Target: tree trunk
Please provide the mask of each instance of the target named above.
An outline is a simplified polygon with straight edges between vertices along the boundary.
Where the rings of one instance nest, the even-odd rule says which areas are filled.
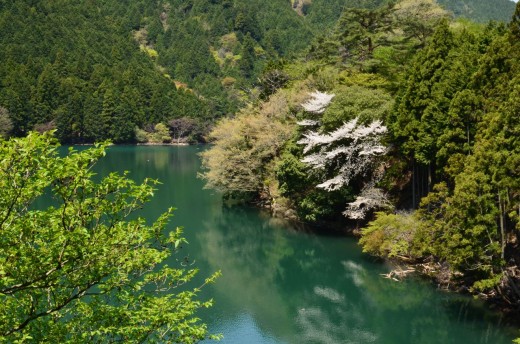
[[[500,194],[499,192],[498,196],[499,208],[499,219],[501,235],[501,258],[503,261],[505,257],[506,237],[504,221],[504,215],[505,207],[503,203],[504,203]]]
[[[415,159],[413,159],[412,164],[412,208],[415,209],[416,209],[416,176]],[[520,205],[519,207],[519,215],[520,213]]]
[[[432,183],[432,166],[431,161],[428,165],[428,178],[427,189],[427,193],[429,193],[431,189]]]

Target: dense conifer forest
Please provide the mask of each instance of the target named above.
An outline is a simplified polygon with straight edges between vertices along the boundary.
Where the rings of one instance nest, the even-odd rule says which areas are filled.
[[[319,30],[331,25],[336,18],[329,13],[338,13],[341,1],[328,5],[318,2],[307,20],[284,0],[263,3],[246,1],[215,1],[203,0],[150,2],[146,1],[13,1],[1,0],[0,5],[1,86],[0,101],[3,133],[16,136],[26,135],[30,130],[44,131],[54,127],[61,142],[79,143],[110,139],[115,142],[163,141],[170,131],[173,136],[183,135],[194,141],[204,140],[202,135],[216,118],[230,115],[256,94],[252,85],[268,61],[283,56],[287,57],[306,47]]]

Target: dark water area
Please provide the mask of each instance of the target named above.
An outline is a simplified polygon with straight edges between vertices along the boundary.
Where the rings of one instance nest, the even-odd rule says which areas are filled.
[[[494,344],[509,343],[520,334],[516,328],[505,326],[502,314],[489,311],[483,303],[470,297],[439,291],[430,283],[416,277],[397,282],[382,277],[390,268],[362,253],[354,237],[322,236],[296,229],[290,223],[271,217],[261,210],[245,207],[225,207],[218,192],[203,189],[203,181],[197,178],[200,162],[197,154],[204,147],[138,146],[115,146],[109,148],[107,155],[95,169],[101,176],[113,171],[130,171],[129,177],[140,182],[146,177],[156,178],[162,181],[153,199],[147,206],[142,215],[150,219],[156,218],[169,207],[177,207],[171,226],[183,226],[188,243],[168,263],[174,266],[185,259],[199,269],[200,280],[219,270],[223,273],[215,284],[204,287],[201,298],[214,300],[214,307],[199,314],[212,333],[223,333],[222,343],[490,343]]]

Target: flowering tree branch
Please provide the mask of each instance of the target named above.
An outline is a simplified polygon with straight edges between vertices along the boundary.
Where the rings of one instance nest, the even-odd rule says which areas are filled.
[[[311,99],[301,105],[307,112],[316,114],[320,114],[324,112],[326,108],[330,103],[332,99],[335,95],[333,94],[328,94],[317,91],[310,94]]]
[[[388,129],[379,121],[375,121],[366,126],[362,125],[358,125],[357,119],[353,119],[334,131],[330,133],[321,134],[313,131],[306,133],[298,143],[305,145],[303,153],[307,154],[302,161],[310,166],[314,169],[332,169],[336,170],[336,175],[317,186],[329,191],[337,190],[343,186],[348,184],[353,178],[371,174],[371,169],[378,157],[386,154],[387,148],[381,144],[381,139]],[[315,151],[308,155],[310,151]]]
[[[371,210],[378,208],[388,208],[392,206],[386,195],[380,188],[376,188],[370,185],[363,189],[353,202],[347,203],[347,207],[343,214],[347,217],[353,219],[363,219],[367,214]]]

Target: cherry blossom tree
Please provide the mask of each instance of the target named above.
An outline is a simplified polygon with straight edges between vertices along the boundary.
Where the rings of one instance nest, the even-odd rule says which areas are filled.
[[[329,191],[334,191],[351,184],[362,185],[361,191],[354,202],[348,203],[344,215],[353,219],[359,219],[364,218],[370,209],[385,207],[390,204],[382,190],[374,187],[382,177],[384,170],[381,166],[381,161],[380,157],[386,154],[388,150],[382,143],[382,139],[388,130],[379,119],[365,125],[356,118],[345,123],[334,131],[327,133],[311,130],[305,133],[298,143],[304,146],[304,157],[302,161],[326,179],[316,187]],[[322,114],[334,96],[319,92],[311,93],[313,98],[302,105],[306,111],[315,114]],[[318,123],[314,120],[304,120],[297,123],[302,126],[314,126]]]

